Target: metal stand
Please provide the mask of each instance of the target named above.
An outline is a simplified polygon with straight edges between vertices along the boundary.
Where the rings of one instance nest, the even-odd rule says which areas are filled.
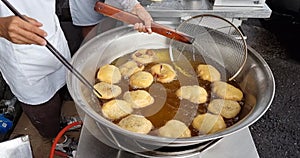
[[[184,157],[189,158],[218,158],[231,157],[236,158],[234,157],[253,158],[259,158],[257,151],[250,132],[248,128],[244,129],[231,135],[225,137],[219,141],[219,142],[205,150],[205,151],[190,155],[180,156],[180,158]],[[143,156],[138,155],[114,148],[101,142],[95,137],[97,129],[96,130],[97,125],[93,121],[93,120],[86,115],[84,122],[81,133],[76,155],[76,158],[108,158],[142,158]]]

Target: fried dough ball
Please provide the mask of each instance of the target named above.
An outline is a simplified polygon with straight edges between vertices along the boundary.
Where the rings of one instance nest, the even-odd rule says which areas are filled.
[[[120,95],[122,91],[120,87],[119,86],[104,82],[102,82],[95,84],[94,87],[101,95],[100,97],[97,93],[95,93],[98,98],[103,99],[111,99],[116,97]]]
[[[119,82],[121,79],[121,74],[118,67],[117,67],[113,65],[105,65],[101,67],[100,68],[98,71],[97,75],[97,79],[101,80],[99,81],[103,81],[105,82],[114,84]]]
[[[138,50],[132,54],[132,59],[139,63],[146,64],[150,63],[154,61],[156,57],[156,53],[153,50],[149,49],[140,49],[142,50]]]
[[[226,125],[224,121],[222,116],[218,115],[214,115],[209,113],[204,113],[206,114],[201,114],[194,118],[193,123],[192,121],[192,126],[196,129],[203,134],[211,134],[219,131],[226,128]]]
[[[191,132],[187,126],[182,122],[177,120],[170,120],[163,126],[158,130],[158,135],[164,137],[176,138],[180,138],[191,137]]]
[[[240,112],[241,108],[241,107],[238,102],[230,100],[218,99],[214,99],[209,103],[208,108],[209,111],[215,114],[219,114],[223,116],[225,118],[233,118]]]
[[[183,86],[179,88],[176,92],[177,97],[179,97],[179,99],[186,99],[194,103],[198,104],[205,103],[207,101],[207,97],[208,95],[205,89],[197,85],[193,85],[195,86]]]
[[[105,117],[111,120],[114,120],[119,119],[126,116],[127,115],[133,112],[133,110],[130,103],[127,102],[123,100],[122,100],[115,99],[103,104],[102,108],[102,112],[104,116]]]
[[[128,91],[124,93],[123,98],[126,101],[130,103],[131,103],[132,107],[135,108],[141,108],[145,107],[154,103],[154,99],[147,91],[143,90],[137,90],[135,91]]]
[[[219,97],[223,99],[230,100],[238,101],[242,100],[243,96],[243,95],[242,91],[232,85],[228,84],[228,83],[220,81],[219,81],[212,83],[212,92],[216,94]]]
[[[150,132],[153,126],[151,122],[143,116],[139,115],[132,114],[122,119],[118,124],[120,127],[129,131],[142,134],[146,134]]]
[[[172,81],[176,78],[176,73],[172,66],[168,64],[162,63],[158,64],[157,64],[151,67],[151,71],[152,75],[156,77],[157,81],[164,83],[168,83]]]
[[[133,88],[145,88],[149,87],[152,84],[153,80],[153,76],[148,72],[144,71],[140,71],[138,72],[137,72],[132,75],[131,75],[129,83]]]
[[[199,66],[198,64],[197,71],[198,75],[201,79],[206,80],[211,82],[218,81],[221,79],[221,76],[218,70],[214,67],[210,65],[200,64]]]
[[[119,67],[121,74],[124,78],[128,78],[133,74],[139,71],[142,71],[145,67],[145,66],[141,64],[139,65],[137,62],[130,60]]]

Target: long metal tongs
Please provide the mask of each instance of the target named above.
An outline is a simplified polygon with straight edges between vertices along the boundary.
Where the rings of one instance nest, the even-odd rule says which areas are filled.
[[[44,40],[46,40],[46,46],[50,51],[65,67],[80,80],[83,84],[96,93],[100,96],[102,96],[97,89],[95,89],[91,83],[89,83],[87,79],[71,65],[63,55],[53,46],[44,38]],[[1,0],[15,15],[19,17],[23,20],[27,22],[30,22],[20,14],[9,2],[5,0]]]

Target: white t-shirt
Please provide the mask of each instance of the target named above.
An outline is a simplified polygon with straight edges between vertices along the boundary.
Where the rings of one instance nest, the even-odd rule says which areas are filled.
[[[14,44],[7,40],[0,37],[0,69],[3,77],[6,81],[14,95],[22,102],[29,104],[40,104],[45,102],[52,98],[57,91],[65,84],[66,76],[66,69],[62,64],[45,46],[29,45],[20,45]],[[46,31],[48,35],[46,38],[67,60],[70,60],[70,52],[64,35],[55,12],[55,0],[10,0],[9,2],[22,14],[37,20],[43,24],[42,29]],[[13,14],[0,0],[0,17],[12,16]]]
[[[69,0],[70,10],[71,15],[72,19],[74,25],[79,26],[89,26],[98,24],[100,21],[104,16],[101,14],[94,11],[94,9],[95,3],[99,0]],[[105,3],[121,9],[123,9],[126,11],[131,11],[136,4],[139,3],[137,0],[105,0]]]

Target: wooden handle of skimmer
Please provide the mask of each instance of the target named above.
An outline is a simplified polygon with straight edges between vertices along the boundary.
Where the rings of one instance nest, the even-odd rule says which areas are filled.
[[[114,7],[98,1],[95,5],[94,8],[95,11],[102,14],[113,18],[124,22],[129,24],[142,23],[144,22],[137,16],[133,14],[119,9]],[[152,31],[162,35],[171,39],[177,40],[185,43],[192,44],[194,40],[194,38],[188,35],[183,33],[159,24],[152,21],[151,26]]]

